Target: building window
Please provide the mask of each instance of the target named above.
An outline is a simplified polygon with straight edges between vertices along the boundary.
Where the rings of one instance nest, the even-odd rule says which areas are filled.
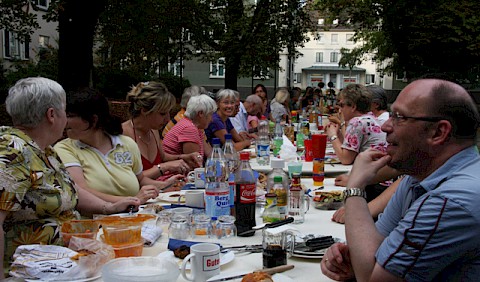
[[[324,44],[324,33],[317,33],[316,37],[315,40],[316,38],[316,43],[319,44]]]
[[[181,68],[180,59],[177,59],[174,63],[170,63],[168,64],[168,68],[169,72],[176,76],[180,76],[181,70]]]
[[[210,67],[210,78],[224,78],[225,76],[225,62],[224,58],[220,58],[215,62],[211,62]]]
[[[334,44],[338,44],[338,34],[332,34],[331,37],[331,43]]]
[[[316,62],[319,63],[323,62],[323,52],[317,52],[316,55]]]
[[[375,82],[375,74],[367,74],[366,77],[366,84],[374,84]]]
[[[5,29],[3,33],[4,51],[4,58],[19,59],[24,59],[28,60],[29,58],[29,43],[28,41],[24,42],[21,42],[18,38],[18,36],[14,33],[6,30]]]
[[[294,76],[294,83],[301,83],[302,81],[301,82],[302,78],[302,73],[295,73]]]
[[[39,47],[47,48],[49,45],[49,38],[48,36],[44,36],[40,35],[39,38]]]
[[[263,68],[259,66],[254,66],[253,71],[253,78],[256,79],[269,79],[269,69],[267,68]]]
[[[41,9],[47,10],[48,8],[48,0],[32,0],[32,3],[37,7]]]
[[[337,52],[331,52],[330,55],[330,62],[333,63],[338,63],[339,59],[339,53]]]
[[[347,45],[351,45],[354,44],[353,39],[353,34],[346,34],[346,43]]]
[[[343,86],[341,87],[344,87],[350,84],[357,83],[357,77],[355,76],[343,76]]]

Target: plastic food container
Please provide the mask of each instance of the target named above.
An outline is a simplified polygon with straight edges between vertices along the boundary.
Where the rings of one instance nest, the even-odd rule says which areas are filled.
[[[178,266],[173,262],[166,259],[155,257],[137,257],[133,258],[120,258],[112,260],[103,266],[102,271],[102,279],[106,282],[130,282],[134,281],[143,282],[151,282],[155,281],[162,282],[172,282],[176,281],[180,273]]]
[[[116,258],[125,257],[138,257],[142,255],[144,242],[143,243],[143,239],[141,242],[129,245],[123,246],[117,246],[119,247],[113,246],[113,247],[115,255]]]
[[[72,220],[63,223],[61,227],[61,236],[65,247],[68,247],[70,240],[73,236],[78,237],[91,239],[95,240],[97,238],[97,234],[99,230],[99,223],[93,220]]]
[[[156,219],[156,216],[151,214],[139,214],[135,216],[110,216],[104,217],[98,220],[101,222],[104,235],[104,242],[115,247],[113,248],[117,247],[135,244],[143,242],[141,234],[142,225],[144,221]]]
[[[336,210],[342,207],[343,205],[343,195],[342,191],[316,191],[314,195],[313,201],[312,201],[315,208],[323,210]]]

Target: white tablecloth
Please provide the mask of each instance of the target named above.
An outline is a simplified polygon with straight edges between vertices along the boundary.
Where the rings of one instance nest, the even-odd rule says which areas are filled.
[[[328,235],[345,240],[344,225],[335,223],[330,220],[334,212],[315,209],[311,204],[310,209],[307,213],[303,224],[292,224],[291,226],[297,229],[304,234],[309,234]],[[289,257],[286,263],[295,265],[294,269],[282,273],[295,281],[333,281],[323,275],[320,269],[320,259],[308,259],[293,257]],[[254,253],[252,254],[240,254],[236,256],[234,260],[227,264],[221,266],[221,273],[237,271],[253,271],[262,268],[262,253]],[[217,240],[211,239],[211,241],[219,242],[224,247],[240,245],[262,244],[262,232],[258,230],[253,237],[238,237],[221,240]],[[145,247],[143,251],[143,256],[155,256],[162,252],[167,251],[168,236],[165,232],[161,237],[152,247]],[[325,185],[325,190],[342,190],[343,188],[334,186],[334,178],[326,178],[324,183]],[[313,180],[310,178],[302,178],[301,181],[307,188],[313,188]],[[258,219],[259,215],[257,213],[257,224],[261,224],[261,219]],[[177,281],[185,281],[181,275]],[[96,281],[102,281],[101,278]],[[240,279],[231,281],[240,281]]]

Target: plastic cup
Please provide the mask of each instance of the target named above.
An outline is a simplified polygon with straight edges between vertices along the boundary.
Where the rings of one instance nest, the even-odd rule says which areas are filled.
[[[310,139],[306,139],[305,141],[304,139],[305,156],[305,161],[309,162],[313,161],[313,153],[312,149],[313,141]]]
[[[313,158],[319,158],[324,159],[325,157],[327,139],[327,135],[323,134],[313,134],[312,137],[312,146]]]
[[[295,173],[300,173],[301,175],[302,171],[303,163],[301,162],[289,162],[287,165],[288,169],[289,177],[292,178],[292,174]]]

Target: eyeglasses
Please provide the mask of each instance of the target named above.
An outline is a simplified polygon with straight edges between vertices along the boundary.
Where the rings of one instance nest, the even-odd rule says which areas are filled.
[[[235,105],[236,104],[235,101],[221,101],[222,104],[227,105]]]
[[[405,121],[409,119],[419,121],[436,122],[442,120],[446,120],[446,118],[445,117],[433,116],[421,116],[423,117],[406,116],[402,115],[397,112],[390,112],[389,115],[390,115],[390,119],[392,119],[393,124],[397,124],[401,121]]]
[[[344,108],[342,107],[347,106],[347,104],[343,102],[339,102],[338,104],[337,102],[337,106],[341,108]]]

